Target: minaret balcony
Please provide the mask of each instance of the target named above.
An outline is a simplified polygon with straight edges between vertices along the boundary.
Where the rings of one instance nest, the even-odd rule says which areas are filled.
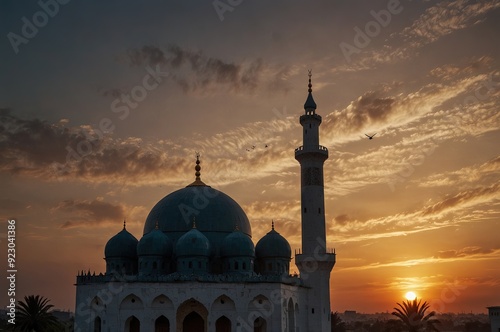
[[[316,122],[320,125],[322,121],[322,117],[319,115],[315,113],[307,113],[300,116],[300,122],[303,126],[304,123],[308,123],[312,121]]]
[[[306,155],[316,155],[321,158],[326,160],[328,157],[328,150],[326,147],[319,145],[315,146],[301,146],[295,149],[295,158],[298,160],[302,157]]]

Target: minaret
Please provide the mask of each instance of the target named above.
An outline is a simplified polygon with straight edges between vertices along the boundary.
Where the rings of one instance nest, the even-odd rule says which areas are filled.
[[[305,113],[300,116],[300,123],[303,128],[303,145],[295,150],[295,159],[301,164],[301,203],[302,251],[295,255],[295,261],[305,285],[311,288],[308,293],[308,327],[307,331],[314,332],[325,332],[331,330],[330,313],[330,290],[329,283],[331,271],[335,263],[335,253],[327,251],[326,244],[323,165],[328,156],[328,148],[319,145],[319,127],[322,121],[321,115],[316,114],[316,104],[312,96],[311,71],[309,71],[308,97],[304,105]]]

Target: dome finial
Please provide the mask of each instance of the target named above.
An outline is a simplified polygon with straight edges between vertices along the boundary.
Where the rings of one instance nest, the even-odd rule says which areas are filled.
[[[274,220],[272,220],[272,230],[274,230]]]
[[[159,229],[159,225],[158,220],[156,220],[155,225],[155,229],[158,230]]]
[[[306,110],[306,114],[310,114],[314,115],[315,114],[315,110],[317,107],[315,102],[312,96],[312,85],[311,80],[312,74],[312,70],[308,70],[309,81],[308,86],[308,96],[304,105],[304,109]]]
[[[196,179],[197,181],[201,181],[200,176],[201,175],[200,170],[201,170],[200,161],[199,159],[200,155],[197,151],[196,153],[196,160],[195,173]]]
[[[206,186],[206,184],[202,181],[201,180],[201,175],[200,171],[201,169],[200,162],[201,164],[200,157],[200,153],[198,152],[196,152],[196,157],[195,176],[195,181],[189,185],[188,186],[188,187],[193,186]]]
[[[196,229],[196,223],[194,215],[193,217],[193,221],[192,228],[195,229]]]
[[[126,228],[126,219],[124,219],[123,226],[123,230],[127,229]]]

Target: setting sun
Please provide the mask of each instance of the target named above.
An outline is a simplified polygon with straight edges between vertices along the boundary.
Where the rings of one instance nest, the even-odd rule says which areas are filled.
[[[410,301],[411,301],[415,300],[417,296],[416,295],[414,292],[410,291],[405,294],[405,298]]]

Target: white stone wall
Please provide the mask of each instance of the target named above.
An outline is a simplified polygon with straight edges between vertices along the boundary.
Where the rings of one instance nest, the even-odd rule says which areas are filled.
[[[75,332],[93,332],[95,317],[101,318],[103,332],[127,331],[125,322],[132,316],[137,317],[141,324],[141,331],[154,331],[155,320],[163,314],[170,322],[170,331],[181,331],[183,317],[193,310],[199,313],[203,317],[205,311],[207,331],[215,331],[215,321],[223,315],[231,320],[232,331],[245,331],[253,332],[253,320],[260,316],[267,321],[267,331],[271,332],[306,331],[308,307],[306,303],[307,288],[277,283],[225,283],[179,282],[171,283],[111,282],[103,283],[81,284],[77,286],[75,322]]]

